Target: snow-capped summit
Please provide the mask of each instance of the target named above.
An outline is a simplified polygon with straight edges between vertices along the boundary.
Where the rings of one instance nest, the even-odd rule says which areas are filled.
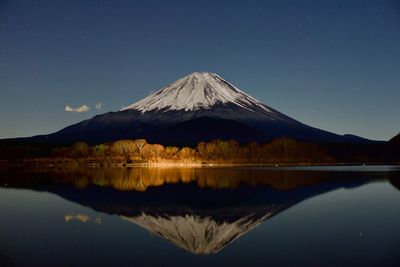
[[[139,101],[122,109],[125,110],[134,109],[142,112],[142,113],[159,110],[163,111],[174,110],[182,110],[189,111],[201,109],[208,109],[217,104],[224,104],[228,103],[236,105],[251,111],[255,108],[260,108],[269,113],[268,107],[264,105],[259,101],[239,89],[215,73],[203,72],[195,72],[176,81],[154,93]]]

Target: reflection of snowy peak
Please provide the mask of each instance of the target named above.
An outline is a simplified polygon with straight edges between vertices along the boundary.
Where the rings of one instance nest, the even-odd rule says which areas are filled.
[[[263,217],[254,218],[251,216],[240,218],[233,222],[224,221],[220,222],[215,221],[212,217],[202,217],[195,215],[173,216],[158,216],[143,214],[131,218],[122,216],[122,218],[134,223],[157,235],[162,237],[178,246],[195,254],[203,254],[216,253],[233,241],[243,235],[257,226],[266,219],[271,216],[271,213],[266,213]]]
[[[195,72],[178,80],[143,99],[123,109],[124,110],[134,109],[143,112],[158,110],[184,110],[186,111],[202,109],[207,109],[216,104],[222,104],[231,103],[246,109],[251,110],[255,108],[260,108],[266,111],[270,110],[260,102],[234,86],[216,74],[204,72],[204,73]]]

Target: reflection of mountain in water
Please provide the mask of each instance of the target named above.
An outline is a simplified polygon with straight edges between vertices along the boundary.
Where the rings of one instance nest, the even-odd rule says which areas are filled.
[[[269,217],[272,213],[267,213],[263,216],[258,218],[255,216],[249,215],[248,217],[240,218],[232,222],[217,222],[211,217],[201,217],[196,215],[174,216],[157,216],[144,214],[133,217],[122,217],[125,219],[142,227],[151,232],[160,236],[173,243],[179,247],[197,254],[202,254],[215,253],[234,240],[248,232]]]
[[[320,172],[290,172],[223,169],[210,169],[206,170],[184,169],[176,170],[166,169],[143,169],[129,170],[123,169],[113,170],[96,169],[80,173],[62,173],[40,174],[42,182],[31,184],[29,188],[48,191],[78,204],[92,208],[97,211],[120,216],[125,220],[133,223],[169,241],[179,247],[196,254],[216,253],[238,238],[270,218],[306,199],[341,188],[350,188],[367,182],[365,175],[351,174],[351,180],[344,173]],[[14,180],[14,187],[24,187],[23,183]],[[48,183],[51,179],[62,183]],[[81,189],[64,184],[71,183]],[[25,177],[25,183],[31,179]],[[36,182],[38,176],[33,175]]]
[[[186,250],[198,254],[216,253],[236,239],[245,234],[266,220],[292,206],[308,198],[346,186],[355,186],[360,184],[348,182],[346,184],[338,183],[319,185],[312,185],[288,191],[280,191],[267,187],[263,188],[244,186],[234,190],[219,190],[201,189],[194,185],[175,185],[153,188],[145,193],[133,192],[116,192],[110,189],[101,190],[92,186],[85,189],[83,194],[78,191],[69,192],[57,191],[56,193],[68,199],[99,211],[118,215],[128,221],[136,224]]]

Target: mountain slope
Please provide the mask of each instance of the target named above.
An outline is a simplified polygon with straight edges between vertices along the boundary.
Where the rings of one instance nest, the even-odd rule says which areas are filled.
[[[388,141],[387,145],[387,149],[389,156],[390,160],[394,162],[395,163],[399,163],[400,161],[400,133],[399,133]]]
[[[205,117],[199,117],[179,123],[163,128],[161,128],[149,134],[148,139],[150,142],[157,143],[165,143],[177,145],[196,145],[199,140],[208,142],[216,139],[227,140],[240,140],[243,142],[261,141],[265,139],[265,135],[263,132],[245,124],[234,120],[220,119]]]
[[[398,134],[389,140],[389,144],[395,146],[400,146],[400,134]]]

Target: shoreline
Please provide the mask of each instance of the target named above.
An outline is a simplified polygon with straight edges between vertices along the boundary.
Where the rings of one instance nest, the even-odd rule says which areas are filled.
[[[276,167],[299,167],[348,166],[370,166],[389,165],[400,166],[400,162],[301,162],[279,163],[188,163],[178,162],[174,163],[156,162],[132,163],[84,163],[70,159],[57,159],[51,160],[47,159],[28,159],[11,161],[9,160],[0,160],[0,169],[11,169],[15,168],[30,169],[38,169],[42,168],[53,169],[68,169],[115,168],[224,168],[247,167],[267,167],[271,168]]]

